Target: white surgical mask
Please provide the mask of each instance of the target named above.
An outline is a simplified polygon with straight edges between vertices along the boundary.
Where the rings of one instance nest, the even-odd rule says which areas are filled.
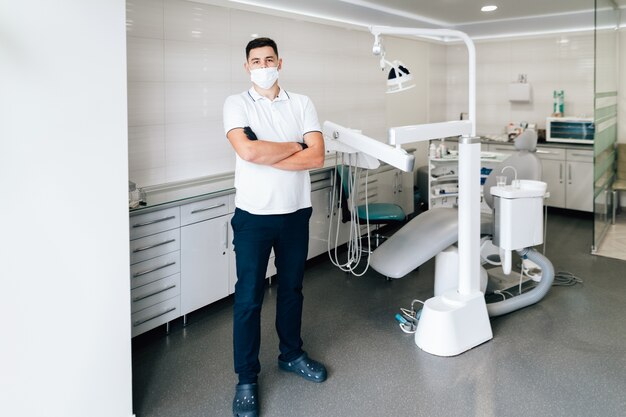
[[[250,70],[251,77],[251,81],[259,87],[263,89],[270,89],[278,79],[278,67],[268,67],[255,69]]]

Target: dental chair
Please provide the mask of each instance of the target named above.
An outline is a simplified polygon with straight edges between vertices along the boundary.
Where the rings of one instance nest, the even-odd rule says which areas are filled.
[[[418,215],[377,248],[371,255],[370,264],[376,271],[390,278],[401,278],[436,255],[435,276],[435,295],[456,287],[456,282],[445,282],[447,277],[458,277],[458,254],[454,245],[458,239],[458,214],[455,208],[435,208]],[[483,193],[486,202],[492,209],[492,213],[481,216],[481,236],[492,236],[494,242],[506,247],[510,239],[510,233],[503,230],[503,216],[508,212],[506,196],[523,194],[532,195],[539,198],[539,213],[534,209],[534,217],[529,213],[531,223],[526,229],[535,228],[534,237],[542,242],[543,216],[542,208],[545,191],[545,183],[541,183],[541,162],[534,152],[537,141],[537,134],[532,130],[527,130],[515,140],[516,152],[493,169],[484,184]],[[501,301],[487,304],[488,314],[492,317],[505,314],[535,303],[542,299],[551,287],[554,277],[554,269],[550,261],[531,247],[509,247],[507,251],[500,249],[500,255],[506,258],[510,267],[510,253],[513,248],[520,256],[533,262],[541,269],[541,279],[535,288],[520,295]],[[491,187],[496,185],[496,176],[506,176],[511,187],[505,189],[493,188],[501,195],[493,197]],[[524,234],[524,218],[509,218],[508,225]],[[484,293],[487,283],[487,271],[481,267],[483,277],[481,285]],[[523,209],[516,212],[520,217],[527,215]],[[543,191],[530,188],[543,185]],[[514,189],[513,184],[517,185],[520,189]],[[535,209],[538,202],[535,198]]]
[[[378,247],[379,243],[388,238],[376,232],[381,225],[392,224],[399,224],[405,221],[407,216],[403,210],[399,205],[391,203],[368,203],[367,205],[363,204],[356,207],[356,214],[360,222],[369,222],[369,224],[376,226],[376,231],[371,235],[374,239],[374,247]],[[350,167],[345,165],[338,165],[337,168],[338,181],[341,183],[343,191],[341,197],[342,222],[345,223],[351,220],[350,207],[354,205],[349,204],[352,191],[353,191],[349,184],[354,180],[351,175]],[[354,198],[355,205],[357,200]]]

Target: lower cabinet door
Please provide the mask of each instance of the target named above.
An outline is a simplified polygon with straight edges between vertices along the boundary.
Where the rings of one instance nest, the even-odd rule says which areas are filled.
[[[551,196],[545,202],[547,206],[563,208],[565,207],[565,161],[560,160],[541,159],[542,167],[542,180],[547,183],[547,190]]]
[[[181,227],[181,311],[183,315],[202,307],[227,296],[229,292],[229,246],[233,236],[229,236],[229,224],[231,215],[226,215]]]
[[[577,210],[589,212],[593,212],[593,182],[594,176],[593,167],[593,163],[573,161],[575,162],[567,162],[567,173],[566,200],[567,208]]]

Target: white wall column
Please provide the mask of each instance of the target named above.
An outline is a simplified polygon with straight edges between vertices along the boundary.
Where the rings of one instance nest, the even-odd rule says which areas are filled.
[[[127,186],[127,125],[125,0],[20,0],[0,0],[0,277],[2,292],[0,312],[3,322],[0,350],[0,416],[127,417],[132,415]]]

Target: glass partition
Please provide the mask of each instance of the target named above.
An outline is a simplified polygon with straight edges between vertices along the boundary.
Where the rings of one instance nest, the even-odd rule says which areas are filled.
[[[617,136],[617,101],[618,79],[618,60],[619,52],[618,43],[619,11],[611,0],[595,0],[595,26],[594,111],[595,132],[594,149],[594,185],[593,189],[594,207],[594,219],[592,253],[596,252],[611,223],[614,203],[612,198],[611,187],[615,174],[615,144]]]

